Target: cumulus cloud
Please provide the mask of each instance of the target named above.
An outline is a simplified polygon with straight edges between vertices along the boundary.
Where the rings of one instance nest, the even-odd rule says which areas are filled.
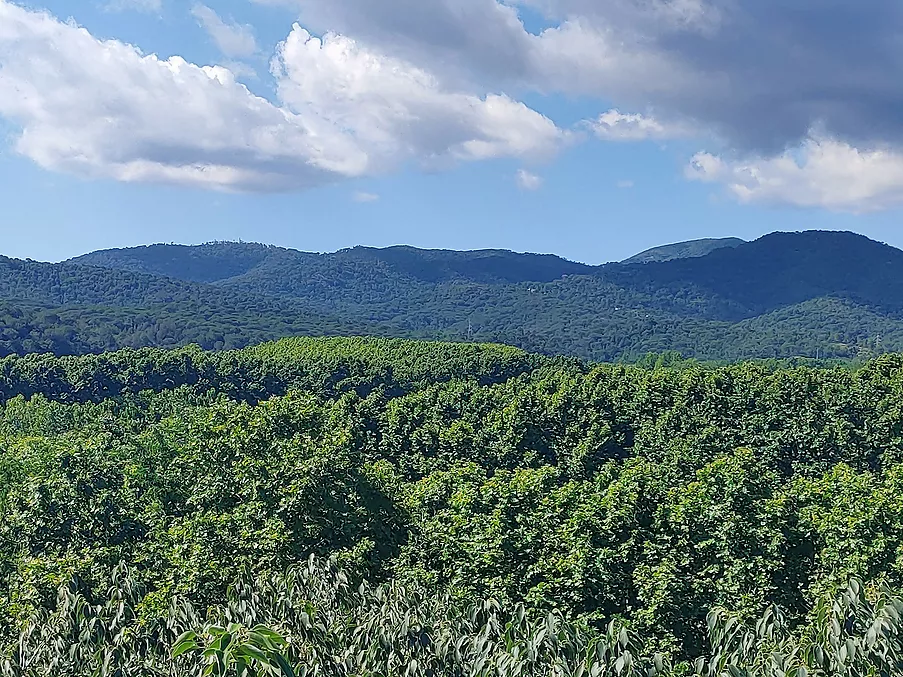
[[[295,7],[307,24],[320,31],[340,30],[370,47],[427,67],[445,81],[477,83],[510,91],[565,92],[612,102],[617,106],[586,124],[600,139],[622,141],[708,136],[719,139],[726,156],[696,155],[690,175],[696,179],[722,182],[742,201],[858,210],[877,209],[898,205],[903,182],[898,168],[903,149],[903,130],[898,113],[903,95],[903,54],[898,37],[903,29],[903,5],[890,1],[814,3],[788,3],[783,0],[613,0],[604,3],[597,0],[437,0],[427,3],[410,0],[278,0]],[[518,3],[545,14],[549,26],[537,34],[529,33],[516,13]],[[622,111],[656,111],[656,117]]]
[[[427,3],[414,0],[279,0],[296,8],[307,25],[319,31],[339,30],[372,47],[428,67],[445,79],[468,79],[511,91],[567,92],[612,102],[623,111],[655,110],[660,120],[685,120],[701,133],[715,136],[740,154],[774,155],[805,140],[815,125],[831,137],[861,149],[882,144],[903,148],[903,126],[899,122],[903,54],[898,37],[903,29],[903,5],[892,0],[842,1],[825,4],[762,0],[518,0],[435,0]],[[528,5],[546,15],[548,27],[537,34],[528,32],[516,13],[517,5]]]
[[[655,139],[662,140],[689,135],[689,130],[682,125],[662,123],[654,118],[638,114],[628,114],[622,113],[615,108],[601,115],[595,120],[588,123],[595,135],[604,140],[621,141],[637,141]]]
[[[257,52],[258,48],[252,27],[248,25],[241,25],[234,22],[226,22],[211,8],[202,4],[195,4],[190,11],[199,24],[210,36],[222,53],[227,56],[240,58],[251,56]]]
[[[155,181],[236,189],[261,190],[311,186],[343,176],[364,174],[369,165],[366,153],[344,136],[253,95],[224,68],[198,67],[177,57],[163,60],[116,41],[98,41],[85,30],[43,13],[34,13],[0,0],[0,112],[23,129],[15,144],[16,150],[46,168],[89,176],[109,177],[125,181]]]
[[[504,156],[523,157],[544,156],[555,151],[567,136],[549,119],[504,95],[479,96],[444,89],[433,75],[406,62],[375,53],[355,41],[337,34],[328,34],[321,40],[297,24],[280,48],[276,68],[279,98],[293,109],[309,111],[341,128],[352,130],[356,140],[387,158],[400,155],[427,160],[449,157],[458,160],[476,160]]]
[[[59,123],[59,154],[69,142],[68,163],[108,166],[112,150],[97,161],[100,139],[87,144],[88,130],[99,124],[85,110],[104,115],[125,130],[127,114],[142,122],[158,102],[181,102],[182,98],[156,99],[161,93],[205,102],[222,121],[250,135],[248,109],[303,138],[304,151],[284,152],[313,177],[363,175],[413,161],[441,167],[448,163],[503,156],[521,158],[545,155],[572,138],[549,120],[518,101],[528,93],[564,93],[606,102],[599,117],[582,125],[606,141],[694,137],[716,140],[724,149],[718,170],[693,175],[751,189],[758,197],[769,193],[758,183],[737,179],[735,169],[754,166],[771,176],[791,156],[805,155],[811,181],[829,181],[832,175],[817,158],[834,144],[868,166],[903,152],[903,130],[898,113],[903,95],[902,4],[889,0],[839,1],[826,4],[759,0],[497,0],[253,0],[292,7],[300,20],[274,60],[278,97],[273,103],[253,97],[220,72],[170,60],[154,60],[116,43],[84,44],[95,57],[108,52],[123,59],[92,62],[77,51],[64,63],[50,38],[11,36],[13,23],[0,21],[0,89],[18,77],[45,99],[41,114],[18,111],[15,118],[24,129],[19,148],[28,150]],[[169,167],[179,154],[178,168],[211,161],[177,143],[155,144],[151,132],[132,125],[121,148],[143,148],[131,159],[150,163]],[[526,29],[518,13],[525,5],[546,17],[546,27],[536,33]],[[217,142],[262,164],[271,155],[223,137]],[[884,188],[855,200],[883,206],[894,203]],[[248,162],[230,159],[230,151],[217,155],[215,165],[249,170]],[[59,81],[75,102],[45,89],[56,85],[54,69],[60,70]],[[282,161],[275,174],[291,185],[290,162]],[[775,191],[766,201],[798,203],[800,199]],[[79,77],[98,100],[78,96]],[[105,78],[124,84],[123,93],[109,91]],[[144,107],[125,99],[127,91],[148,102]],[[28,39],[33,52],[20,55],[17,45]],[[25,13],[0,0],[1,11]],[[243,111],[236,117],[217,96]],[[16,106],[0,99],[0,114]],[[151,130],[170,124],[156,120]],[[132,143],[141,134],[150,140]]]
[[[381,198],[378,194],[367,192],[355,192],[352,197],[355,202],[362,203],[368,203],[377,201]]]
[[[531,36],[526,33],[514,7],[491,0],[393,0],[253,0],[259,4],[292,6],[300,15],[300,22],[318,34],[333,32],[353,37],[360,42],[391,56],[413,62],[431,71],[441,71],[444,78],[489,81],[496,85],[518,74],[529,77],[529,65],[523,57],[530,48]]]
[[[800,148],[771,157],[746,160],[727,160],[709,153],[699,153],[693,158],[687,171],[689,177],[701,181],[723,183],[739,201],[750,203],[785,204],[803,207],[821,207],[840,211],[863,212],[903,205],[903,153],[887,149],[862,151],[844,142],[812,135]]]
[[[250,93],[227,68],[197,66],[177,57],[161,59],[115,40],[101,41],[78,26],[0,0],[0,113],[21,127],[15,149],[45,168],[127,181],[158,181],[235,190],[292,190],[341,179],[388,171],[408,161],[455,162],[500,157],[529,157],[551,153],[567,136],[548,119],[504,95],[479,96],[445,89],[427,71],[363,48],[351,39],[332,34],[320,41],[296,25],[272,62],[280,99],[274,103]]]
[[[533,191],[538,190],[543,184],[544,180],[540,176],[523,169],[519,169],[516,175],[516,180],[519,187],[524,190]]]

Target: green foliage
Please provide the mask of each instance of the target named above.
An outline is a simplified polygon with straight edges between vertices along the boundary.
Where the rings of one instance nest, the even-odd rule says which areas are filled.
[[[423,588],[390,584],[353,586],[333,562],[313,559],[285,574],[237,581],[223,604],[208,608],[204,620],[189,602],[177,599],[159,620],[137,621],[136,608],[140,595],[128,572],[120,568],[105,598],[93,604],[75,580],[61,587],[56,610],[34,617],[0,667],[3,677],[48,676],[75,674],[118,675],[257,675],[346,677],[352,675],[514,677],[521,675],[584,677],[675,677],[691,674],[719,677],[891,676],[903,669],[903,600],[884,588],[867,589],[856,579],[835,595],[819,599],[804,625],[791,628],[780,608],[769,608],[751,623],[716,608],[707,617],[708,640],[702,651],[677,664],[649,648],[648,643],[625,623],[614,620],[598,628],[555,612],[537,613],[518,605],[504,610],[495,600],[459,601]]]
[[[903,668],[903,599],[883,587],[867,592],[861,581],[853,578],[846,589],[839,591],[835,598],[823,597],[818,600],[807,625],[800,630],[793,628],[779,608],[769,608],[753,626],[744,625],[735,617],[721,610],[712,610],[707,620],[711,645],[715,650],[711,658],[696,661],[696,674],[718,677],[725,675],[740,677],[770,677],[774,675],[788,675],[794,677],[817,675],[844,677],[874,677],[898,674]]]
[[[186,631],[175,641],[171,657],[176,658],[189,652],[199,653],[206,665],[200,674],[221,677],[234,674],[240,677],[255,677],[259,675],[282,675],[294,677],[294,672],[283,655],[289,644],[278,632],[260,624],[247,628],[238,623],[229,623],[226,627],[208,624],[197,630]]]
[[[389,339],[346,338],[318,339],[297,338],[261,345],[250,349],[222,352],[203,352],[196,346],[170,351],[154,349],[126,350],[101,355],[71,356],[56,358],[49,354],[6,357],[0,360],[0,399],[38,395],[63,401],[93,401],[146,391],[159,391],[186,386],[199,393],[212,391],[225,393],[237,399],[257,401],[295,388],[331,395],[352,391],[365,394],[382,387],[398,394],[420,384],[472,377],[483,385],[503,381],[535,369],[548,361],[513,348],[497,345],[428,343]]]
[[[419,343],[392,339],[296,339],[230,352],[140,350],[81,357],[24,356],[0,360],[0,651],[21,674],[190,674],[271,669],[280,654],[297,674],[349,675],[528,674],[627,674],[627,649],[639,675],[655,667],[655,654],[678,675],[719,662],[715,675],[735,668],[777,677],[772,655],[813,675],[894,674],[861,670],[853,660],[896,660],[895,591],[903,587],[903,355],[886,355],[856,368],[745,364],[705,368],[667,354],[640,364],[590,367],[493,345]],[[259,625],[274,630],[287,646],[259,644]],[[196,632],[179,657],[170,656],[179,635]],[[430,636],[428,644],[405,644],[413,627]],[[843,633],[825,633],[841,615]],[[844,592],[851,578],[871,583]]]

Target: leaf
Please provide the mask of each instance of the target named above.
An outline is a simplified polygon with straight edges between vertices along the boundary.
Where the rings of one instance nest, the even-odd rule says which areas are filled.
[[[198,648],[197,641],[196,642],[197,634],[193,631],[187,631],[178,637],[173,646],[171,654],[173,658],[177,658],[187,652]]]
[[[656,653],[653,658],[653,663],[657,674],[661,674],[664,670],[664,659],[661,653]]]
[[[257,647],[251,644],[245,643],[239,646],[238,651],[239,653],[248,657],[262,664],[268,664],[270,661],[266,654]]]
[[[294,671],[285,658],[285,657],[277,653],[273,659],[276,663],[282,672],[285,677],[295,677],[295,673]]]

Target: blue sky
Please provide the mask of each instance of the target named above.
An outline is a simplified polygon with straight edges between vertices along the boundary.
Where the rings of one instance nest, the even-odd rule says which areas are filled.
[[[699,237],[737,236],[749,239],[776,230],[845,229],[903,246],[899,224],[903,174],[897,116],[887,116],[887,97],[900,96],[899,56],[850,46],[846,55],[825,52],[835,24],[813,27],[782,15],[781,3],[761,0],[741,23],[726,14],[734,4],[693,0],[641,4],[624,1],[558,0],[503,6],[491,0],[440,0],[415,6],[408,0],[360,5],[365,0],[209,0],[201,3],[143,0],[32,1],[26,5],[0,0],[0,181],[3,188],[2,255],[58,261],[93,249],[159,242],[196,243],[218,239],[260,241],[314,251],[398,244],[462,249],[496,247],[558,254],[591,264],[620,259],[653,245]],[[893,5],[874,2],[870,12],[885,19],[851,24],[865,39],[902,25]],[[798,66],[785,59],[766,30],[777,20],[791,34]],[[220,83],[193,66],[221,65],[235,74]],[[854,4],[835,3],[838,22]],[[773,59],[754,56],[765,45],[776,53]],[[847,61],[855,82],[832,62]],[[286,40],[274,75],[269,63]],[[127,45],[159,58],[150,64]],[[186,66],[160,65],[175,56]]]

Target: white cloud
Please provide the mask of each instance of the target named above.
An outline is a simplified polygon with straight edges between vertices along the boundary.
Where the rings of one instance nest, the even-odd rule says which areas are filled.
[[[639,141],[651,139],[659,140],[685,136],[689,133],[685,126],[674,124],[665,124],[653,118],[639,114],[623,114],[615,108],[602,114],[596,119],[588,123],[593,132],[601,139],[611,141]]]
[[[898,113],[902,87],[898,74],[903,13],[891,0],[874,1],[865,13],[857,3],[788,3],[782,0],[455,0],[255,0],[294,6],[305,24],[320,33],[335,30],[355,38],[370,49],[411,62],[436,74],[444,82],[467,82],[502,91],[574,94],[611,102],[619,110],[657,112],[654,119],[630,116],[597,120],[596,133],[609,140],[697,136],[714,137],[733,153],[770,156],[804,142],[813,126],[820,125],[828,136],[859,150],[877,147],[903,149],[903,130]],[[548,27],[536,35],[527,31],[516,12],[525,4],[545,15]]]
[[[258,50],[253,28],[248,25],[241,25],[234,22],[226,22],[213,10],[204,4],[195,4],[190,11],[203,29],[209,34],[220,50],[226,56],[239,58],[253,56]]]
[[[370,165],[367,154],[343,134],[253,96],[227,69],[195,66],[177,57],[163,60],[116,41],[99,41],[83,29],[59,21],[47,14],[31,12],[0,0],[0,113],[22,127],[15,149],[45,168],[94,177],[108,177],[124,181],[153,181],[242,190],[275,190],[307,187],[343,177],[365,174]]]
[[[480,96],[444,89],[433,76],[402,61],[366,50],[347,38],[330,34],[322,43],[297,25],[272,62],[280,99],[277,105],[250,93],[227,68],[197,66],[177,57],[164,60],[117,41],[100,41],[78,26],[0,0],[0,114],[22,128],[14,148],[45,168],[94,177],[108,177],[124,181],[156,181],[244,191],[296,190],[326,182],[384,172],[410,161],[441,163],[501,157],[547,156],[568,138],[550,120],[504,95]]]
[[[616,182],[616,187],[623,189],[630,189],[634,187],[634,181],[630,180],[620,180]]]
[[[542,157],[554,152],[568,137],[549,119],[504,95],[491,94],[484,97],[444,89],[433,75],[406,62],[374,53],[351,39],[332,33],[318,40],[297,24],[279,50],[276,68],[279,98],[294,110],[310,112],[342,129],[350,130],[354,139],[388,161],[397,162],[404,159],[437,160],[478,160],[496,157]]]
[[[150,13],[160,13],[162,9],[162,0],[112,0],[104,7],[108,10],[113,11],[120,11],[133,10]]]
[[[456,84],[478,81],[491,89],[504,85],[514,73],[527,74],[529,65],[523,57],[531,42],[531,37],[525,32],[514,7],[492,0],[253,0],[259,4],[291,6],[297,10],[302,24],[316,34],[324,35],[331,32],[352,37],[369,48],[392,57],[413,63]]]
[[[739,161],[726,160],[708,153],[698,153],[692,160],[687,172],[690,178],[701,181],[723,183],[740,202],[816,207],[840,211],[863,212],[903,205],[903,153],[891,150],[863,151],[833,139],[811,136],[800,148],[771,157]]]
[[[771,0],[379,0],[253,0],[257,3],[292,6],[301,19],[273,61],[278,97],[271,102],[250,94],[224,69],[201,68],[177,58],[162,60],[116,42],[100,42],[75,28],[0,0],[0,112],[23,127],[17,148],[48,167],[119,178],[144,177],[245,189],[296,188],[319,182],[383,172],[410,162],[441,168],[449,163],[499,157],[531,159],[548,155],[577,135],[563,132],[553,122],[518,101],[525,92],[573,94],[604,102],[612,109],[580,126],[609,141],[705,136],[725,147],[725,157],[755,158],[742,162],[698,154],[693,178],[725,182],[740,199],[870,209],[896,204],[894,167],[903,149],[903,130],[897,113],[902,87],[896,73],[903,16],[894,2],[879,0],[864,13],[851,1],[824,7]],[[249,27],[226,22],[202,4],[193,10],[225,53],[239,57],[257,50]],[[863,172],[838,191],[834,183],[844,172],[825,158],[833,154],[858,164]],[[544,13],[548,26],[537,34],[527,31],[517,12],[525,4]],[[783,195],[776,185],[796,181],[802,196]],[[160,0],[115,0],[154,7]],[[800,153],[783,154],[783,149],[803,143]],[[825,131],[814,140],[809,135],[814,126]],[[199,119],[205,115],[214,123],[208,130]],[[868,174],[879,165],[886,176]]]
[[[360,191],[353,194],[353,201],[360,203],[368,203],[377,201],[381,198],[378,194]]]
[[[523,169],[519,169],[516,175],[516,179],[519,187],[525,190],[534,191],[539,189],[545,181],[539,176]]]

